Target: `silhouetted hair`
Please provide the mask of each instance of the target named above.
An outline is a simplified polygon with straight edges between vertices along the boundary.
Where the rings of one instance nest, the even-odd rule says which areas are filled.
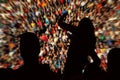
[[[82,39],[83,37],[84,40],[82,41],[86,43],[83,44],[89,47],[89,48],[93,48],[94,49],[95,48],[96,38],[94,32],[94,27],[92,21],[88,18],[84,17],[86,18],[81,19],[81,21],[80,21],[78,26],[79,34],[81,38]],[[80,34],[81,34],[82,35],[80,35]]]
[[[112,79],[117,80],[115,79],[120,80],[120,74],[119,76],[120,68],[120,62],[119,64],[120,58],[120,48],[114,48],[110,50],[108,54],[108,68],[107,68],[109,80],[114,80]]]
[[[20,36],[20,51],[22,56],[26,56],[24,55],[28,56],[29,54],[29,58],[31,54],[32,56],[35,55],[35,56],[39,54],[40,50],[40,45],[38,37],[37,38],[36,34],[28,32],[25,33],[21,35]]]

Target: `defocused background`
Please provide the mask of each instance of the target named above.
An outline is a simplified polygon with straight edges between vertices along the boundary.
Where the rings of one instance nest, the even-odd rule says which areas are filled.
[[[101,65],[105,71],[107,67],[106,65],[107,63],[107,54],[111,48],[116,47],[120,47],[120,0],[0,0],[0,68],[7,68],[9,67],[13,69],[17,69],[18,68],[24,64],[22,57],[20,56],[19,45],[19,35],[25,32],[35,32],[38,37],[40,41],[40,47],[41,45],[39,56],[39,60],[40,64],[49,64],[51,70],[57,73],[59,71],[63,72],[64,66],[65,61],[66,63],[67,54],[66,54],[69,47],[71,33],[67,31],[62,30],[58,25],[58,22],[57,22],[61,15],[62,15],[67,11],[68,11],[68,15],[66,20],[67,24],[71,22],[71,25],[76,25],[77,27],[78,23],[76,22],[72,22],[76,20],[79,21],[84,17],[89,17],[93,22],[95,29],[96,40],[97,40],[96,44],[96,48],[95,50],[101,60]]]

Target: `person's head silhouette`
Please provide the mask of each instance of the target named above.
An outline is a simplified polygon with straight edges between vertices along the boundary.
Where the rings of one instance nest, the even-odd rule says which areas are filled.
[[[119,64],[120,58],[120,48],[114,48],[110,50],[108,54],[108,63],[107,67],[108,65],[107,69],[108,75],[109,80],[119,80],[120,78],[119,71],[120,73],[120,62]]]
[[[21,55],[23,58],[26,66],[27,63],[31,63],[35,61],[38,61],[38,55],[40,51],[40,45],[38,37],[37,38],[36,34],[28,32],[25,33],[21,35],[20,36],[20,49]]]
[[[92,21],[88,18],[85,17],[82,19],[81,20],[79,23],[78,28],[79,36],[81,39],[85,39],[84,40],[80,40],[85,44],[82,45],[86,46],[87,49],[92,49],[92,50],[95,49],[96,39],[94,32],[94,27]],[[87,48],[87,47],[88,47],[89,48]]]

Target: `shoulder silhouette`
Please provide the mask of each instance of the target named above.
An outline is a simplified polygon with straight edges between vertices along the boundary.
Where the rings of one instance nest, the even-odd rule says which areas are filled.
[[[84,70],[84,79],[87,80],[107,80],[107,73],[101,68],[97,65],[93,63],[91,63],[87,65]]]
[[[88,59],[88,56],[91,56],[92,60],[93,58],[94,63],[98,65],[100,64],[100,60],[94,50],[95,48],[96,39],[95,36],[94,31],[94,27],[90,19],[89,18],[85,18],[85,17],[80,21],[78,26],[74,26],[66,23],[65,24],[64,19],[67,15],[67,13],[63,15],[62,15],[59,21],[58,20],[58,24],[62,29],[72,32],[72,35],[70,44],[69,49],[67,55],[68,56],[66,61],[64,70],[63,75],[63,79],[67,79],[70,78],[70,80],[72,80],[71,77],[71,76],[82,75],[82,70],[84,69],[85,65],[89,64],[90,63]],[[80,79],[80,77],[77,78]],[[74,78],[73,80],[75,80]]]
[[[120,62],[119,64],[120,58],[120,48],[114,48],[110,50],[108,54],[108,69],[107,67],[108,76],[109,80],[119,80],[120,78],[120,73],[119,75],[120,69]]]
[[[23,34],[20,36],[20,48],[21,56],[22,56],[24,61],[24,65],[18,69],[14,71],[15,80],[41,80],[39,79],[48,80],[54,80],[55,75],[54,77],[54,75],[50,70],[48,65],[43,65],[38,63],[38,55],[40,51],[40,45],[39,40],[35,34],[33,33],[27,32]]]

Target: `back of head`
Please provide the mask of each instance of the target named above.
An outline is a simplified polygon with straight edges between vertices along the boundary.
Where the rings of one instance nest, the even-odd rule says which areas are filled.
[[[91,26],[91,29],[93,25],[91,20],[89,19],[91,18],[87,18],[85,17],[80,20],[82,21],[80,21],[78,26]]]
[[[86,42],[86,47],[87,45],[90,49],[90,47],[94,49],[95,47],[96,40],[94,32],[94,27],[92,21],[88,18],[85,17],[82,19],[81,20],[79,23],[78,28],[81,40],[83,37],[84,40],[83,41],[84,45]]]
[[[38,37],[37,38],[36,34],[29,32],[25,32],[27,33],[22,33],[24,34],[20,35],[20,48],[21,56],[24,57],[30,57],[31,55],[31,57],[35,56],[39,56],[38,55],[40,51],[40,45]]]
[[[113,50],[112,48],[108,54],[108,66],[107,70],[109,75],[109,77],[111,77],[115,76],[117,80],[118,77],[120,79],[119,75],[120,69],[120,62],[119,64],[120,58],[120,48],[113,48]]]

